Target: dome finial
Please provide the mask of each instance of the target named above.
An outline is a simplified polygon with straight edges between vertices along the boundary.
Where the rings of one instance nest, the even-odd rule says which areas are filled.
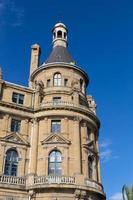
[[[60,22],[56,24],[55,25],[52,32],[53,32],[53,47],[58,46],[68,47],[67,46],[67,31],[68,33],[66,26],[62,23]]]

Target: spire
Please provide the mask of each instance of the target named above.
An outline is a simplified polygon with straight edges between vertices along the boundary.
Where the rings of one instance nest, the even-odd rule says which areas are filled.
[[[62,23],[58,22],[60,23],[55,24],[55,25],[52,31],[53,35],[53,48],[57,46],[60,46],[67,47],[67,31],[68,33],[66,26]]]
[[[2,68],[0,66],[0,80],[4,78],[3,77]]]

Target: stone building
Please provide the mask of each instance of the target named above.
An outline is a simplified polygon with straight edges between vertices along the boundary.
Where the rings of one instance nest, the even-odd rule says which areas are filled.
[[[106,200],[101,180],[100,171],[98,142],[100,122],[96,115],[96,105],[94,100],[91,95],[86,95],[86,88],[89,83],[89,78],[85,71],[78,66],[69,53],[67,47],[67,36],[68,32],[66,26],[61,23],[57,23],[52,30],[53,36],[53,49],[50,55],[42,65],[39,63],[41,51],[39,44],[34,44],[31,48],[31,58],[29,82],[29,86],[27,87],[4,81],[2,75],[2,71],[0,71],[0,200],[90,200]]]

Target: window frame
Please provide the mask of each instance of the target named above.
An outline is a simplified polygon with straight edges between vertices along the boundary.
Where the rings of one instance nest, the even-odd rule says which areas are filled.
[[[13,132],[20,133],[21,125],[21,120],[14,118],[12,118],[11,121],[10,127],[10,131]],[[13,125],[13,123],[14,123],[14,124]],[[13,128],[13,126],[14,126],[14,127]]]
[[[53,85],[57,87],[58,87],[62,85],[62,76],[60,72],[56,72],[53,77]]]
[[[61,133],[61,120],[59,119],[54,119],[52,120],[51,121],[51,133],[56,134]]]
[[[24,103],[24,97],[25,95],[20,93],[14,92],[12,94],[12,102],[18,104],[23,105]]]
[[[58,150],[54,150],[49,153],[48,162],[48,175],[53,175],[60,176],[62,173],[62,153]],[[54,159],[53,160],[53,161],[50,160]]]
[[[53,97],[53,105],[60,105],[61,99],[61,97]]]
[[[17,176],[18,166],[18,162],[19,156],[17,151],[15,150],[17,149],[10,148],[12,149],[8,149],[6,152],[5,161],[4,171],[4,175],[11,176]]]

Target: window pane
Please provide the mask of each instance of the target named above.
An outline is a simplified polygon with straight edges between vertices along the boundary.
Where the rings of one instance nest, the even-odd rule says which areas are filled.
[[[24,95],[20,94],[19,93],[19,98],[18,102],[19,104],[23,104],[24,99]]]
[[[54,97],[53,100],[53,104],[55,105],[59,105],[61,101],[61,97]]]
[[[8,152],[7,150],[6,157],[5,165],[4,174],[7,175],[16,176],[17,174],[18,159],[18,155],[16,151],[14,150],[9,150]]]
[[[55,151],[53,151],[50,155],[50,162],[55,162]]]
[[[60,73],[56,73],[54,76],[54,86],[61,86],[61,74]]]
[[[61,162],[61,156],[60,152],[57,152],[56,155],[56,162]]]
[[[51,125],[51,129],[52,133],[56,133],[60,132],[61,126],[61,121],[60,120],[56,121],[55,119],[55,121],[53,120]]]
[[[17,102],[17,93],[14,93],[13,91],[12,98],[12,102],[18,103]]]
[[[17,93],[13,92],[12,97],[12,102],[20,104],[23,104],[24,99],[24,95]]]
[[[11,124],[11,131],[14,132],[20,132],[20,127],[21,121],[20,120],[12,119]]]
[[[56,151],[51,152],[49,156],[49,171],[48,169],[49,173],[50,174],[57,175],[61,175],[62,170],[61,161],[61,157],[62,157],[60,152],[55,150]],[[53,157],[53,154],[54,156],[54,160],[53,158],[51,160],[51,157]],[[52,161],[55,160],[53,161],[55,162],[50,162]]]

